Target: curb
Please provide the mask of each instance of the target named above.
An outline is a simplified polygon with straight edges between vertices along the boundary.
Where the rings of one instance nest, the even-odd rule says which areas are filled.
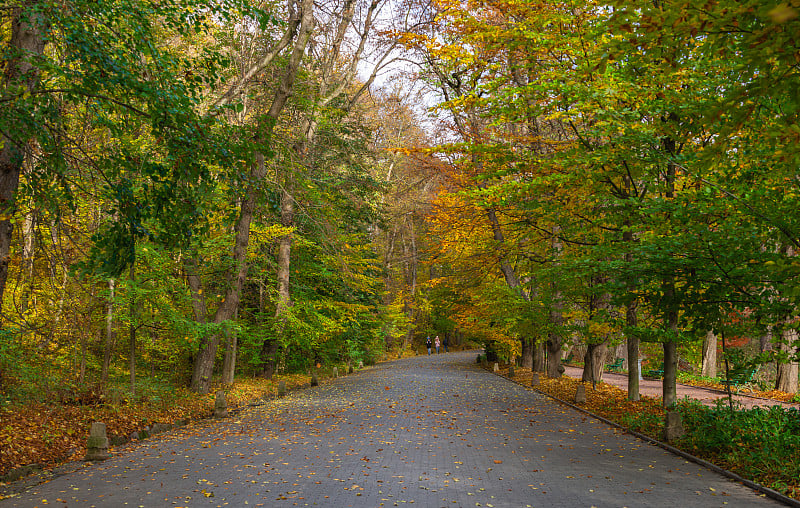
[[[625,427],[617,423],[595,414],[586,409],[571,403],[510,378],[483,368],[482,370],[507,380],[525,388],[543,395],[559,403],[576,410],[644,441],[662,448],[671,453],[686,459],[740,483],[770,498],[796,508],[800,508],[800,501],[784,495],[779,492],[761,485],[703,459],[690,454],[675,447],[651,437]]]

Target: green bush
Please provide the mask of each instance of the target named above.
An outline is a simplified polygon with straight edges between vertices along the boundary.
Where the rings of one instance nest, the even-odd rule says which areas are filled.
[[[687,433],[680,441],[681,448],[706,456],[714,457],[723,465],[746,477],[769,478],[768,486],[779,489],[783,486],[794,484],[800,475],[800,456],[797,452],[800,448],[800,411],[793,408],[786,409],[779,407],[745,409],[735,406],[732,411],[726,400],[720,400],[715,407],[706,407],[697,402],[680,404]]]
[[[619,422],[622,426],[634,431],[649,435],[659,435],[664,423],[661,415],[645,411],[640,413],[632,413],[621,415]]]
[[[18,403],[41,403],[49,400],[64,388],[65,381],[61,376],[59,370],[49,363],[48,359],[36,354],[32,354],[30,348],[21,337],[21,332],[14,328],[0,329],[0,400],[4,405]]]

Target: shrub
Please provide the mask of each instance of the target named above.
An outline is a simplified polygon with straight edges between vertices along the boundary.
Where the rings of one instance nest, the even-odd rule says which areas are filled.
[[[720,400],[715,407],[705,408],[698,403],[681,405],[687,434],[679,441],[684,448],[707,457],[714,457],[717,462],[746,477],[760,477],[767,486],[780,489],[781,485],[800,477],[800,456],[796,453],[800,446],[800,412],[793,408],[786,409],[779,407],[744,409],[735,406],[732,411],[725,400]]]

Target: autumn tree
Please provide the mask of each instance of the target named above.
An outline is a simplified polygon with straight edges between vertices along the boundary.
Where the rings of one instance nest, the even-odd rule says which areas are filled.
[[[153,7],[133,0],[129,2],[79,2],[53,4],[49,2],[20,2],[9,11],[14,30],[4,49],[7,74],[4,84],[7,113],[0,119],[6,138],[3,144],[6,206],[4,244],[11,244],[14,207],[24,202],[31,214],[47,214],[52,218],[45,222],[57,247],[70,229],[62,226],[68,220],[86,221],[87,228],[79,227],[84,240],[68,243],[89,252],[86,258],[63,260],[64,288],[69,262],[82,261],[74,266],[86,279],[86,293],[93,294],[96,275],[116,278],[134,264],[137,242],[146,239],[171,250],[186,245],[204,226],[202,207],[207,189],[213,185],[210,166],[228,158],[213,131],[215,119],[201,116],[198,108],[204,85],[212,80],[221,62],[218,54],[199,50],[190,58],[161,43],[167,35],[177,40],[210,30],[206,7],[190,1]],[[220,16],[242,7],[231,2],[218,5]],[[22,254],[32,260],[32,243]],[[31,230],[25,227],[22,234],[31,239]],[[20,167],[28,167],[20,180]],[[2,259],[9,260],[7,249]]]
[[[254,68],[244,73],[244,79],[265,69],[283,48],[289,48],[286,62],[276,74],[277,82],[272,101],[259,111],[255,129],[256,148],[248,162],[249,167],[244,194],[241,198],[234,229],[233,264],[226,275],[228,282],[224,297],[214,313],[213,322],[219,324],[230,320],[238,307],[241,291],[247,275],[247,256],[251,224],[259,196],[259,188],[268,171],[267,156],[272,147],[274,129],[292,91],[314,24],[313,3],[308,1],[296,3],[290,0],[288,6],[289,18],[286,31],[265,58],[257,62]],[[218,345],[222,335],[218,332],[203,338],[194,367],[191,386],[197,391],[205,394],[209,389]],[[230,86],[233,92],[242,86],[238,81]],[[226,96],[217,102],[218,106],[231,100]]]

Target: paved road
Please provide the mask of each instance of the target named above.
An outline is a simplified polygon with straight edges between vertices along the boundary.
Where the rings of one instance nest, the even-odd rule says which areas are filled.
[[[107,462],[89,465],[35,487],[17,498],[0,501],[0,506],[142,507],[185,506],[477,507],[619,507],[623,506],[750,507],[780,505],[720,476],[555,403],[538,394],[473,366],[474,353],[452,353],[394,361],[309,389],[296,392],[277,402],[220,422],[209,421],[116,454]]]

